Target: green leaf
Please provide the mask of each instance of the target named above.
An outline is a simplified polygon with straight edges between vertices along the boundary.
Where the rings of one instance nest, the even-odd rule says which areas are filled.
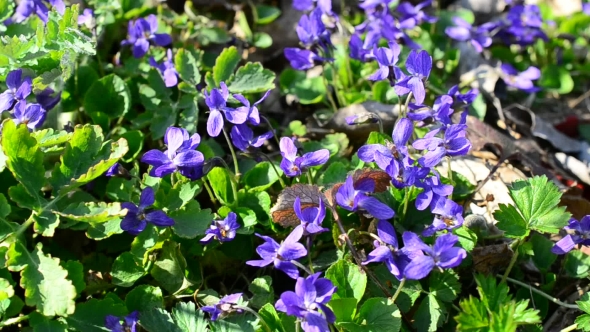
[[[124,252],[116,258],[111,269],[112,283],[119,286],[126,287],[130,287],[140,278],[145,275],[145,271],[140,260],[130,252]]]
[[[131,162],[136,159],[143,149],[144,135],[141,131],[137,130],[132,130],[126,132],[120,136],[127,141],[129,150],[122,159],[126,162]]]
[[[269,162],[265,161],[255,165],[254,167],[244,174],[244,178],[243,179],[247,190],[253,192],[264,191],[271,187],[275,183],[279,180],[279,176],[282,176],[283,172],[278,166],[274,166]],[[280,172],[278,175],[276,171]]]
[[[542,271],[547,271],[555,261],[558,257],[550,251],[554,247],[554,242],[548,239],[544,236],[539,234],[533,234],[530,238],[530,242],[532,243],[534,255],[533,254],[532,259],[536,266],[538,268]]]
[[[152,308],[141,313],[140,324],[146,331],[151,332],[181,332],[180,328],[175,325],[170,314],[161,308]]]
[[[201,187],[198,182],[192,182],[183,180],[176,183],[167,195],[165,204],[161,205],[165,207],[170,211],[173,211],[182,208],[194,199],[198,192]]]
[[[528,235],[530,231],[528,230],[527,223],[520,214],[517,209],[514,205],[499,204],[499,209],[494,212],[494,218],[499,221],[496,225],[500,230],[504,231],[504,235],[508,237],[523,238]]]
[[[331,163],[325,171],[320,174],[319,184],[326,186],[345,181],[348,171],[348,167],[344,163],[340,162]]]
[[[343,298],[356,298],[359,302],[364,294],[367,281],[367,277],[364,271],[363,271],[356,265],[351,263],[346,260],[341,259],[330,267],[325,273],[325,277],[331,280],[337,288],[337,292],[333,295],[332,299]]]
[[[97,113],[104,113],[111,119],[117,118],[122,116],[130,110],[131,102],[131,94],[125,82],[119,77],[114,74],[110,74],[93,83],[84,96],[84,100],[83,104],[85,111],[91,115]]]
[[[194,57],[191,52],[181,48],[177,52],[174,58],[175,67],[181,79],[193,85],[199,84],[201,80],[201,77],[198,66],[197,61]]]
[[[263,25],[268,24],[272,22],[281,15],[281,10],[273,6],[259,5],[257,5],[255,9],[256,11],[256,24]]]
[[[446,312],[445,308],[442,306],[435,296],[429,294],[421,303],[414,317],[414,327],[419,331],[437,331],[442,324],[442,320],[443,316]]]
[[[453,233],[458,237],[460,246],[468,252],[471,252],[477,243],[478,238],[476,233],[470,229],[466,227],[459,227],[454,230]]]
[[[140,234],[136,236],[132,243],[130,252],[138,258],[142,260],[145,265],[147,259],[147,255],[156,245],[158,241],[159,236],[157,226],[148,224],[146,228]]]
[[[12,15],[15,4],[15,2],[11,0],[0,0],[0,21],[2,22],[9,18]]]
[[[264,49],[269,47],[272,46],[273,41],[271,36],[268,34],[264,32],[255,32],[253,36],[253,45],[258,48]]]
[[[295,120],[290,122],[287,130],[286,131],[285,136],[297,136],[302,137],[306,135],[307,133],[307,129],[305,124],[304,124],[299,120]]]
[[[336,317],[336,323],[345,322],[353,322],[353,319],[356,313],[356,309],[358,301],[354,298],[341,298],[337,299],[333,299],[327,304],[333,311]]]
[[[534,324],[541,323],[541,318],[539,315],[539,310],[533,309],[528,308],[529,303],[528,299],[517,302],[513,311],[511,315],[514,319],[515,323],[522,325],[527,324]]]
[[[485,117],[487,110],[487,104],[482,94],[478,94],[478,96],[474,99],[473,103],[469,106],[469,114],[474,116],[483,121]]]
[[[253,280],[248,289],[253,295],[248,304],[255,308],[260,308],[266,304],[271,303],[274,299],[274,292],[272,286],[272,281],[271,277],[267,276],[263,276]]]
[[[68,327],[63,320],[52,320],[51,318],[44,316],[36,311],[34,311],[29,314],[29,325],[33,328],[32,332],[68,332]]]
[[[219,320],[215,321],[210,324],[215,332],[254,332],[258,330],[259,326],[259,321],[253,315],[245,314],[230,317],[223,320]]]
[[[153,308],[163,308],[163,297],[162,292],[160,288],[149,285],[141,285],[136,287],[127,294],[125,298],[125,302],[128,310],[131,312],[136,310],[140,312],[144,312],[149,310]]]
[[[551,91],[556,92],[560,94],[568,94],[573,90],[574,86],[574,82],[569,72],[566,68],[558,66],[554,64],[550,64],[550,65],[542,67],[541,72],[541,77],[538,84],[542,87]]]
[[[445,302],[453,302],[457,297],[461,290],[461,284],[459,281],[459,277],[451,270],[446,270],[442,273],[431,273],[429,279],[429,283],[430,293],[434,296],[439,300]]]
[[[18,36],[4,36],[0,37],[0,65],[4,65],[13,64],[14,67],[20,67],[21,62],[20,60],[28,54],[33,54],[38,51],[38,47],[36,46],[36,42],[34,38],[28,38],[23,35]]]
[[[215,195],[219,200],[223,204],[232,204],[235,200],[233,194],[230,175],[226,168],[220,167],[215,167],[206,175],[211,185],[213,191]]]
[[[567,274],[568,275],[575,278],[583,278],[587,277],[590,271],[590,256],[578,250],[572,250],[566,254],[566,260],[565,258],[564,268]]]
[[[116,162],[123,157],[128,150],[126,139],[120,139],[116,142],[108,141],[103,143],[104,138],[102,130],[99,126],[86,125],[82,126],[76,126],[72,139],[66,145],[65,153],[60,158],[61,164],[52,171],[51,183],[55,191],[63,194],[75,188],[85,184],[100,176],[105,172]]]
[[[74,286],[79,298],[86,287],[84,271],[84,267],[81,262],[70,260],[63,264],[68,273],[68,279],[71,280]]]
[[[194,302],[179,302],[172,310],[172,315],[177,326],[182,332],[202,332],[207,331],[207,322],[204,313],[200,310],[196,310]]]
[[[578,329],[585,331],[590,331],[590,295],[586,292],[576,303],[581,311],[582,310],[586,314],[581,315],[576,318],[575,323],[578,324]]]
[[[351,332],[396,332],[400,330],[401,326],[401,314],[397,306],[385,298],[370,298],[363,304],[359,312],[359,316],[356,323],[343,322],[338,324],[340,326]]]
[[[54,315],[66,316],[74,313],[75,307],[76,290],[71,281],[66,278],[69,272],[59,264],[60,260],[52,257],[43,253],[41,243],[39,243],[33,252],[29,253],[23,244],[19,241],[12,244],[8,252],[8,258],[7,265],[8,269],[14,272],[21,271],[21,279],[20,283],[25,291],[25,301],[28,306],[36,306],[38,311],[47,316],[56,316]]]
[[[16,180],[20,182],[26,191],[35,201],[35,207],[40,207],[43,200],[39,193],[45,182],[45,171],[43,165],[43,153],[39,150],[39,146],[36,140],[32,138],[27,127],[24,125],[17,126],[12,120],[8,120],[3,123],[1,142],[2,148],[7,158],[6,164]]]
[[[220,83],[229,80],[241,59],[240,55],[236,47],[232,46],[223,50],[216,60],[215,64],[212,71],[212,76],[214,87],[220,86]],[[208,77],[211,76],[208,72]]]
[[[174,233],[183,238],[189,239],[193,239],[200,235],[204,235],[206,229],[208,229],[214,218],[210,209],[201,210],[198,201],[190,201],[187,205],[180,209],[169,213],[169,216],[176,222],[172,227]]]
[[[97,299],[91,299],[83,303],[79,303],[77,306],[74,314],[66,318],[69,326],[77,331],[98,332],[106,332],[110,330],[105,327],[105,317],[108,315],[122,317],[127,314],[127,309],[123,303],[117,303],[111,298],[106,298],[101,300]]]
[[[247,63],[247,64],[239,68],[228,86],[229,91],[233,93],[247,94],[264,92],[275,88],[274,79],[275,81],[275,73],[265,68],[259,63]]]
[[[172,294],[178,293],[192,285],[192,283],[185,278],[186,261],[180,250],[180,246],[175,241],[168,240],[163,246],[161,251],[158,256],[150,273],[160,284],[165,289]]]
[[[477,285],[477,289],[481,299],[484,304],[488,310],[493,311],[497,311],[501,305],[507,302],[511,301],[512,297],[509,293],[509,289],[506,283],[497,283],[495,276],[486,276],[481,274],[477,274],[475,278]]]
[[[312,104],[321,102],[327,93],[326,86],[322,77],[307,78],[305,73],[289,68],[281,72],[279,80],[282,93],[295,95],[301,104]]]
[[[282,332],[286,332],[282,322],[273,304],[271,303],[267,303],[259,310],[259,314],[270,329],[271,331]]]
[[[106,222],[115,218],[124,217],[126,213],[121,209],[121,205],[117,202],[113,203],[98,202],[83,202],[81,203],[74,203],[68,206],[62,211],[52,211],[55,213],[65,218],[77,221],[93,223],[99,223]]]
[[[488,327],[490,323],[487,310],[484,304],[478,299],[472,296],[461,301],[459,305],[462,311],[456,316],[454,318],[458,324],[457,326],[457,330],[462,331],[480,331],[485,330],[484,328]]]
[[[38,141],[39,147],[44,148],[49,148],[58,145],[64,144],[71,139],[73,133],[69,133],[64,130],[60,131],[56,131],[51,128],[39,130],[30,134]]]

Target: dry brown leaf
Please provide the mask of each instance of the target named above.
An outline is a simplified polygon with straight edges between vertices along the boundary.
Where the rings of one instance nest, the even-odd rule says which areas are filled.
[[[475,247],[472,253],[474,268],[477,272],[485,274],[494,274],[508,266],[510,260],[514,254],[514,253],[507,243],[479,247]]]
[[[279,195],[276,203],[271,210],[271,215],[274,222],[279,224],[284,227],[293,227],[299,225],[300,221],[294,211],[293,206],[296,198],[299,197],[301,202],[301,206],[302,210],[308,207],[315,207],[319,206],[320,199],[325,199],[324,195],[320,191],[319,187],[313,185],[301,184],[296,184],[292,186],[285,188]]]
[[[356,170],[353,174],[353,181],[355,184],[359,181],[369,178],[375,182],[375,193],[384,192],[391,184],[391,177],[385,172],[381,170],[365,168],[360,170]]]

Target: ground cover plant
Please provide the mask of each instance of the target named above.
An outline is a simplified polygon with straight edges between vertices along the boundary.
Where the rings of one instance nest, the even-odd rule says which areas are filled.
[[[329,0],[280,2],[258,1],[208,3],[113,0],[64,1],[60,0],[0,0],[0,111],[2,115],[0,142],[0,329],[8,331],[147,331],[151,332],[252,331],[512,331],[575,330],[590,331],[589,273],[590,217],[583,194],[574,204],[565,202],[574,186],[568,179],[529,167],[526,178],[513,182],[506,190],[512,203],[499,205],[490,221],[471,211],[474,196],[498,168],[492,168],[481,183],[474,183],[457,171],[454,161],[462,160],[485,146],[474,134],[490,126],[514,134],[521,128],[500,125],[510,123],[498,103],[527,102],[531,108],[585,93],[589,80],[590,7],[559,17],[548,4],[533,5],[511,0],[499,15],[482,20],[466,9],[451,9],[446,2],[374,0],[333,3]],[[496,64],[483,76],[497,75],[494,88],[487,91],[479,76],[461,76],[461,65],[474,57]],[[291,30],[298,40],[284,47],[285,35],[271,32],[281,28]],[[485,135],[485,142],[507,152],[510,146]],[[293,27],[279,20],[296,15]],[[357,107],[379,104],[383,112]]]

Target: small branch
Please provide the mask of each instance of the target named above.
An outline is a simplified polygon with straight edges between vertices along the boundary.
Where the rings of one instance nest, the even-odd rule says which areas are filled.
[[[395,303],[395,301],[401,292],[405,283],[406,279],[404,278],[402,278],[395,293],[391,298],[392,303]]]
[[[571,309],[579,309],[578,305],[565,303],[556,298],[555,298],[548,294],[531,286],[531,285],[527,284],[511,278],[504,276],[497,275],[497,277],[504,279],[520,286],[529,288],[529,290],[542,296],[558,305]]]

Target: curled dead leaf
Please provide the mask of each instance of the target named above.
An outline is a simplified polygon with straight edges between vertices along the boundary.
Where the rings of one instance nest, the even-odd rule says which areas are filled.
[[[279,195],[276,203],[271,210],[270,210],[273,222],[277,223],[284,227],[293,227],[299,225],[300,221],[294,211],[293,207],[296,197],[300,198],[302,210],[309,207],[315,207],[319,206],[320,199],[325,199],[318,186],[303,184],[296,184],[292,186],[285,188]]]
[[[353,174],[353,181],[355,184],[360,181],[369,178],[373,180],[375,184],[375,188],[374,192],[377,193],[385,191],[390,186],[391,182],[391,177],[385,172],[381,170],[366,168],[360,170],[356,170]]]
[[[514,253],[508,244],[504,243],[501,244],[491,245],[480,247],[475,247],[472,253],[474,268],[477,272],[485,274],[494,274],[507,267]]]

